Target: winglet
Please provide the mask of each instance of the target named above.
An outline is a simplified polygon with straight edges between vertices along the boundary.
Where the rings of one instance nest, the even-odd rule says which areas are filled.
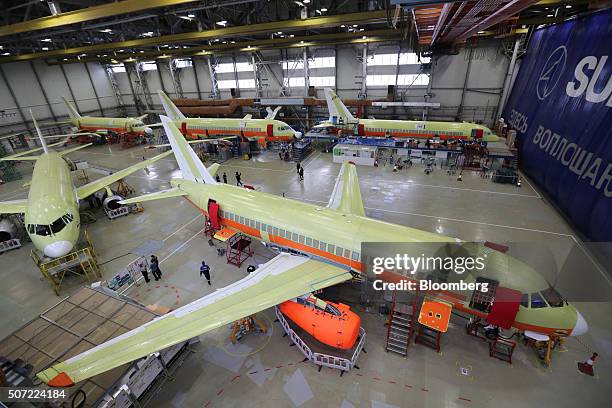
[[[160,99],[165,111],[167,116],[172,120],[182,120],[187,119],[182,113],[164,92],[160,90],[158,92]]]
[[[203,182],[207,184],[217,184],[217,182],[202,163],[196,154],[185,139],[171,119],[163,115],[159,115],[163,124],[165,132],[182,173],[182,178],[188,180],[199,182]]]
[[[43,137],[37,122],[33,114],[31,108],[29,111],[31,116],[39,138],[41,143],[41,145],[44,151],[44,153],[48,153],[48,147],[44,137]]]
[[[74,385],[73,381],[68,374],[64,371],[63,371],[50,380],[47,384],[52,387],[70,387]]]

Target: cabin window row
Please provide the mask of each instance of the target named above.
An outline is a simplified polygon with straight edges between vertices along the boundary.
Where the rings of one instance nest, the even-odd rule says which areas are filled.
[[[238,130],[255,132],[256,131],[260,131],[260,129],[258,128],[249,128],[231,127],[209,126],[190,125],[188,129],[199,130],[205,130],[226,131],[234,131]]]
[[[463,136],[463,132],[451,131],[442,131],[420,130],[410,130],[410,133],[426,135],[436,134],[440,135],[455,136]],[[367,132],[368,131],[387,133],[387,132],[391,134],[396,133],[402,133],[407,130],[401,129],[397,129],[375,128],[366,128]]]
[[[254,220],[226,211],[220,210],[219,213],[220,217],[242,224],[260,231],[266,232],[271,235],[276,236],[326,252],[348,259],[355,261],[360,261],[360,253],[356,251],[352,251],[348,249],[321,241],[293,232],[258,221]]]

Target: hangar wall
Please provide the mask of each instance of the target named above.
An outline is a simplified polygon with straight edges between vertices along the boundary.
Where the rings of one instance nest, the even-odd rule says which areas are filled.
[[[441,108],[428,111],[427,120],[447,120],[480,121],[490,125],[493,121],[510,59],[503,54],[503,42],[495,41],[460,50],[458,54],[433,56],[431,81],[429,85],[399,85],[396,92],[398,100],[413,102],[424,101],[426,93],[431,95],[430,101],[441,103]],[[48,121],[65,119],[66,115],[61,96],[72,99],[70,91],[59,66],[49,66],[42,61],[35,61],[33,65],[28,62],[3,64],[2,69],[24,114],[31,108],[38,119]],[[87,63],[91,76],[91,82],[84,64],[68,64],[63,66],[79,109],[83,114],[102,115],[100,105],[106,116],[119,115],[117,99],[105,70],[99,63]],[[336,77],[335,89],[342,98],[358,98],[361,92],[362,74],[362,46],[343,46],[312,48],[308,49],[309,57],[333,57],[336,66],[309,69],[310,76]],[[277,96],[288,71],[281,61],[303,59],[303,49],[277,50],[262,50],[256,57],[261,87],[261,96]],[[176,70],[185,97],[208,99],[213,89],[207,57],[194,57],[195,67],[190,66]],[[161,109],[156,93],[158,89],[164,90],[172,97],[178,97],[169,67],[169,59],[156,60],[154,69],[143,72],[155,109]],[[0,133],[23,130],[19,113],[4,80],[0,79],[0,107],[6,114],[0,121]],[[114,77],[129,115],[136,115],[134,95],[143,100],[135,72],[128,68],[130,81],[126,72],[115,72]],[[401,119],[423,119],[423,108],[368,108],[366,115],[382,118]],[[421,70],[420,64],[399,66],[367,66],[368,75],[418,74]],[[397,44],[373,44],[368,47],[368,61],[376,54],[397,54],[400,50]],[[387,86],[374,86],[370,84],[367,88],[367,98],[378,99],[387,97]],[[308,112],[312,119],[320,120],[328,116],[325,108],[313,108]],[[287,93],[293,96],[304,96],[307,90],[302,86],[292,86]],[[216,72],[217,81],[235,80],[234,72]],[[252,70],[237,72],[238,80],[252,80],[254,75]],[[255,89],[240,89],[240,97],[257,97]],[[236,57],[236,63],[251,63],[250,56],[240,55]],[[232,63],[232,56],[217,57],[216,63]],[[231,98],[230,89],[220,89],[220,98]],[[303,69],[293,69],[289,76],[303,76]],[[317,87],[317,97],[323,98],[323,87]],[[41,89],[33,69],[38,73],[44,93]],[[98,96],[92,88],[92,80]]]
[[[612,219],[609,212],[612,207],[612,91],[612,64],[608,61],[612,31],[612,10],[608,10],[535,31],[523,61],[504,114],[510,125],[517,130],[519,145],[519,157],[522,168],[548,195],[573,223],[591,241],[612,242]]]
[[[42,61],[1,64],[0,71],[0,108],[3,112],[0,116],[0,133],[23,130],[22,119],[16,105],[18,104],[29,123],[29,110],[30,108],[37,119],[50,121],[64,119],[67,114],[61,97],[72,101],[71,90],[73,94],[80,112],[95,115],[102,115],[100,105],[105,114],[110,114],[116,107],[117,103],[106,72],[100,64],[94,63],[87,63],[91,77],[90,81],[85,64],[70,64],[62,66],[70,85],[70,89],[60,66],[50,66]],[[11,90],[18,102],[16,103],[11,94]]]

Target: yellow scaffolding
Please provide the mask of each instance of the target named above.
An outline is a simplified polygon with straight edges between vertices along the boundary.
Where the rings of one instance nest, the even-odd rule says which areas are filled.
[[[84,277],[90,283],[102,277],[94,248],[87,231],[84,232],[85,241],[85,246],[64,256],[47,261],[43,260],[33,249],[30,254],[36,265],[40,270],[43,276],[51,285],[55,293],[59,296],[64,279],[69,273],[78,276]]]

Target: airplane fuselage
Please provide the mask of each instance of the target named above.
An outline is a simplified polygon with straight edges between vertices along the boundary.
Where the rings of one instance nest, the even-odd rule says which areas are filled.
[[[220,221],[222,225],[232,228],[264,242],[327,260],[364,274],[366,266],[362,263],[361,244],[369,242],[386,242],[439,243],[443,245],[457,242],[454,238],[351,214],[346,214],[330,208],[313,205],[269,194],[223,184],[209,185],[175,178],[171,183],[189,194],[185,197],[206,214],[210,198],[220,205]],[[521,305],[513,326],[521,330],[527,330],[556,335],[570,335],[575,328],[585,322],[571,304],[564,302],[562,306],[554,307],[547,305],[537,308]],[[512,274],[500,272],[494,268],[487,269],[484,277],[498,280],[501,285],[520,291],[525,294],[537,294],[550,287],[546,281],[531,267],[515,258],[493,251],[487,259],[494,264],[507,264]],[[453,303],[456,309],[484,318],[486,314],[469,307],[469,301],[463,293],[445,292],[439,295]]]
[[[115,118],[95,117],[85,116],[71,119],[71,124],[81,131],[88,131],[92,132],[103,131],[110,131],[118,133],[131,133],[143,135],[151,133],[151,129],[146,126],[141,120],[134,118]]]
[[[186,119],[172,121],[175,125],[186,138],[192,139],[205,138],[213,136],[242,136],[246,138],[263,139],[271,142],[275,141],[290,142],[294,137],[295,133],[291,127],[285,123],[277,120],[257,119],[193,118],[186,118]]]
[[[351,135],[365,137],[378,137],[428,139],[437,138],[443,140],[471,140],[494,141],[498,139],[489,128],[481,125],[471,123],[427,121],[390,120],[374,119],[358,119],[353,123],[343,121],[325,122],[331,124],[335,130],[342,130],[345,135]]]
[[[49,257],[58,257],[69,253],[75,246],[79,236],[80,222],[78,207],[78,201],[68,164],[57,152],[51,150],[41,155],[35,163],[28,198],[28,205],[25,214],[26,230],[35,247]]]

